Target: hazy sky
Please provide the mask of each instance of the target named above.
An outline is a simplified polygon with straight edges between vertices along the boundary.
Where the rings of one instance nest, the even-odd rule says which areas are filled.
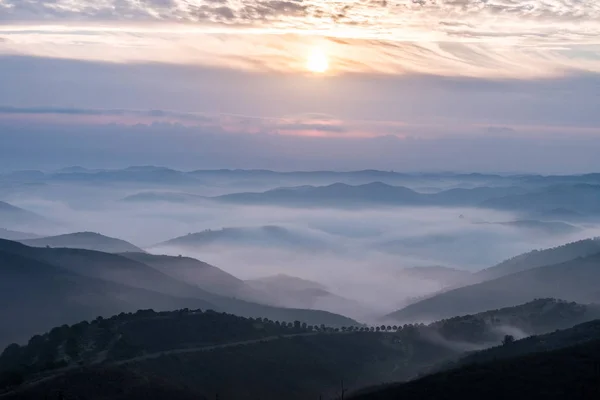
[[[600,169],[600,80],[600,3],[596,0],[363,0],[357,1],[289,0],[0,0],[0,168],[47,168],[75,163],[93,166],[157,163],[183,167],[224,167],[289,169],[354,168],[562,172],[582,172]]]

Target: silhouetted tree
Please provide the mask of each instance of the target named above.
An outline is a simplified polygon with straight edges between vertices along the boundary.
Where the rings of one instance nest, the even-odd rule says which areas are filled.
[[[514,343],[515,340],[514,336],[510,335],[505,335],[503,340],[502,343],[504,345],[509,345],[513,343]]]

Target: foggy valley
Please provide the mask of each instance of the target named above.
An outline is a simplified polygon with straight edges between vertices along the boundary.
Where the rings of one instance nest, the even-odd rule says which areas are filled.
[[[165,396],[188,398],[171,384],[195,382],[189,392],[209,397],[212,391],[238,399],[285,396],[300,399],[320,394],[334,399],[340,395],[334,380],[343,378],[360,399],[362,387],[409,379],[472,362],[464,355],[482,353],[509,340],[517,344],[563,328],[566,336],[558,336],[561,348],[592,338],[594,326],[571,327],[600,317],[600,293],[597,288],[600,247],[600,179],[597,174],[564,176],[453,174],[409,174],[379,171],[282,173],[262,170],[210,170],[186,171],[147,166],[110,170],[73,167],[55,171],[20,171],[0,174],[0,247],[2,318],[7,322],[0,333],[0,343],[7,348],[0,358],[5,396],[25,399],[62,390],[93,396],[85,386],[78,388],[72,379],[92,379],[85,373],[134,383],[138,374],[156,377],[155,388],[132,385],[143,393],[165,390]],[[259,366],[253,388],[246,394],[225,388],[240,377],[219,365],[231,353]],[[297,354],[339,378],[311,377],[314,371],[295,364],[277,373],[260,354],[285,357]],[[220,384],[189,373],[196,363],[210,363],[213,372],[226,379]],[[172,377],[155,358],[168,358],[182,375]],[[356,367],[350,367],[343,355],[351,347],[357,352]],[[263,377],[281,372],[281,386],[268,384]],[[43,377],[62,379],[62,383],[46,384]],[[30,383],[19,390],[15,376]],[[305,379],[315,379],[315,387],[304,386]],[[530,353],[525,343],[521,355]]]

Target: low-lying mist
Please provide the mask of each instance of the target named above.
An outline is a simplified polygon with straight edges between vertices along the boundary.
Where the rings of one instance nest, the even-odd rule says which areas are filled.
[[[516,214],[475,208],[402,208],[386,207],[355,210],[326,208],[295,209],[279,207],[235,206],[206,201],[190,204],[174,204],[162,202],[129,203],[121,201],[124,191],[110,187],[66,187],[61,191],[54,188],[48,196],[42,196],[43,190],[22,193],[9,197],[12,204],[48,217],[57,223],[54,228],[36,232],[29,226],[22,228],[43,235],[84,231],[91,231],[126,240],[153,253],[190,256],[216,266],[244,280],[261,278],[281,274],[302,278],[323,284],[331,295],[348,300],[347,310],[338,300],[332,307],[330,299],[323,297],[312,306],[366,319],[366,314],[379,315],[398,309],[414,299],[440,290],[451,283],[444,280],[403,273],[404,268],[431,266],[441,266],[469,271],[476,271],[532,249],[549,247],[597,235],[598,229],[590,227],[565,235],[500,224],[519,219]],[[192,233],[210,230],[197,244],[175,245],[162,243]],[[246,228],[243,235],[215,234],[220,228]],[[261,231],[264,226],[274,226],[280,229]],[[280,304],[290,306],[282,298]]]

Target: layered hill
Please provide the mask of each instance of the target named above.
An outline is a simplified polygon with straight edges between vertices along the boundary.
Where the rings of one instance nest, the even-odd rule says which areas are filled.
[[[39,238],[20,240],[23,244],[34,247],[54,247],[92,250],[110,253],[141,252],[145,252],[142,249],[124,240],[113,238],[92,232],[79,232],[75,233]]]
[[[171,312],[157,312],[146,310],[55,328],[45,334],[32,337],[26,346],[11,345],[0,355],[0,375],[9,399],[32,399],[50,393],[70,398],[99,399],[103,396],[129,400],[140,394],[156,390],[153,398],[174,400],[194,398],[276,399],[335,398],[349,390],[354,391],[365,386],[410,379],[434,365],[444,365],[446,369],[460,364],[448,364],[454,360],[464,360],[482,353],[471,353],[465,358],[460,358],[464,351],[485,345],[492,330],[482,328],[482,322],[488,327],[515,321],[542,330],[575,321],[584,309],[579,305],[547,299],[532,302],[510,310],[494,310],[478,316],[465,316],[429,325],[411,325],[379,328],[349,327],[341,330],[320,326],[309,326],[298,322],[287,324],[262,318],[248,319],[210,311],[186,310]],[[597,322],[533,339],[537,346],[523,346],[524,341],[516,341],[511,346],[528,349],[546,345],[548,349],[584,342],[598,335]],[[505,346],[488,350],[509,349]]]
[[[194,233],[172,239],[154,246],[152,248],[171,248],[194,249],[212,245],[273,247],[282,248],[293,248],[311,250],[324,250],[329,248],[328,244],[316,237],[289,229],[285,227],[271,225],[266,226],[254,227],[236,227],[224,228],[217,230],[206,230],[202,232]]]
[[[0,221],[2,221],[2,226],[10,228],[19,229],[18,226],[27,226],[42,225],[50,223],[45,218],[35,213],[2,201],[0,201]]]
[[[525,253],[504,261],[494,266],[475,273],[476,278],[480,280],[488,280],[515,273],[547,265],[555,264],[575,259],[576,258],[589,256],[600,252],[600,238],[593,238],[570,243],[552,248],[541,250],[535,250]]]
[[[595,284],[596,280],[600,278],[600,253],[583,258],[579,258],[559,264],[540,267],[519,272],[484,282],[447,291],[410,305],[399,311],[390,314],[386,317],[399,321],[432,320],[448,318],[454,315],[478,313],[490,309],[512,306],[537,298],[554,297],[584,303],[591,303],[600,301],[600,291]]]
[[[40,238],[41,236],[36,234],[24,232],[10,230],[2,228],[0,228],[0,239],[10,240],[15,241],[23,240]]]
[[[366,184],[354,186],[342,183],[337,183],[326,186],[307,186],[280,188],[264,192],[248,193],[237,193],[214,197],[213,199],[218,201],[247,204],[267,204],[293,206],[337,206],[371,204],[398,205],[427,206],[435,205],[446,206],[456,206],[477,205],[485,200],[517,193],[524,193],[523,189],[516,187],[483,187],[472,189],[452,189],[433,194],[424,194],[405,187],[393,186],[380,182],[373,182]]]
[[[80,319],[150,307],[160,310],[186,307],[211,308],[244,316],[257,316],[289,321],[298,320],[312,324],[351,325],[354,321],[336,314],[314,310],[290,309],[267,306],[220,295],[207,291],[196,285],[178,280],[148,265],[120,255],[80,249],[46,248],[29,247],[15,242],[0,240],[0,253],[4,260],[0,265],[0,280],[5,290],[2,294],[3,300],[0,312],[10,320],[14,321],[6,331],[0,342],[24,340],[24,336],[60,323],[73,322],[73,318]],[[17,314],[22,307],[26,307],[28,319],[18,318]],[[69,304],[77,309],[71,314]],[[60,289],[64,283],[66,289]]]

